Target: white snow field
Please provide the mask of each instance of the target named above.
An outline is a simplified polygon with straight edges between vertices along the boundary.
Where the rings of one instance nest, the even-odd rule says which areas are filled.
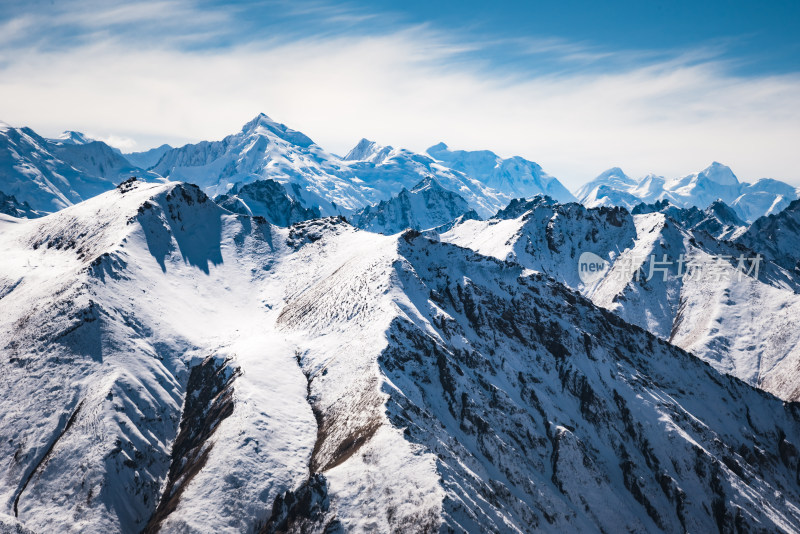
[[[357,230],[340,218],[316,219],[284,228],[221,209],[194,185],[126,182],[109,192],[39,219],[0,217],[0,528],[13,532],[436,532],[623,532],[800,531],[800,414],[795,406],[718,372],[694,356],[604,310],[544,274],[412,232],[385,236]]]

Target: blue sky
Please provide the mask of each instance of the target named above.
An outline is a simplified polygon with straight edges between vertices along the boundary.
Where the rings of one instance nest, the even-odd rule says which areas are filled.
[[[800,132],[800,2],[595,2],[567,0],[559,2],[385,1],[336,3],[250,0],[224,3],[199,0],[150,0],[138,2],[48,0],[0,5],[0,119],[14,125],[28,125],[49,136],[66,129],[80,129],[129,150],[224,137],[260,111],[307,133],[327,150],[343,154],[363,136],[420,151],[441,140],[456,148],[489,148],[504,156],[519,154],[534,160],[573,189],[610,166],[620,166],[633,176],[654,172],[670,177],[687,174],[715,160],[726,162],[746,181],[769,175],[800,185],[800,159],[795,148]]]

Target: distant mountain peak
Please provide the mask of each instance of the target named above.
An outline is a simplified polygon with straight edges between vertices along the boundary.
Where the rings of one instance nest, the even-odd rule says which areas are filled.
[[[427,190],[431,190],[436,191],[445,189],[431,176],[427,176],[412,188],[410,192],[415,193],[421,192]]]
[[[241,133],[247,135],[272,135],[290,143],[301,147],[307,148],[315,143],[304,134],[274,120],[264,113],[260,113],[242,127]]]
[[[732,207],[727,204],[721,199],[717,199],[708,206],[704,212],[708,216],[716,218],[721,223],[728,226],[734,226],[745,227],[747,225],[736,213]]]
[[[739,185],[739,180],[738,179],[729,167],[718,162],[714,161],[707,167],[698,174],[698,179],[705,178],[719,185]]]
[[[636,181],[628,176],[620,167],[612,167],[603,172],[596,177],[592,182],[617,183],[623,183],[627,185],[632,185],[636,184]]]
[[[447,144],[443,142],[440,142],[426,149],[426,153],[433,158],[441,161],[445,161],[452,158],[451,157],[452,152]]]
[[[603,172],[600,176],[621,175],[626,176],[623,170],[619,167],[615,166],[610,168]]]
[[[265,113],[261,112],[261,113],[257,114],[254,118],[245,125],[245,128],[252,127],[261,124],[277,124],[277,122],[275,121]]]
[[[477,164],[483,166],[495,167],[501,159],[493,152],[489,150],[451,150],[445,142],[441,142],[426,149],[427,154],[435,159],[448,163],[453,163],[465,159],[470,160],[472,165]],[[512,160],[517,159],[525,161],[524,158],[513,157],[507,159]],[[527,162],[532,164],[537,165],[533,162]]]
[[[75,145],[82,145],[91,143],[97,140],[81,132],[69,130],[67,130],[56,138],[51,140],[57,143]]]
[[[575,197],[554,177],[546,173],[537,163],[518,156],[503,158],[489,150],[450,150],[445,143],[441,142],[428,148],[426,154],[446,166],[463,173],[498,191],[503,191],[509,198],[531,197],[537,194],[546,194],[562,202],[576,201]]]
[[[384,159],[393,148],[390,146],[384,146],[377,143],[366,138],[362,138],[353,149],[351,149],[343,159],[346,161],[364,161],[376,159]]]

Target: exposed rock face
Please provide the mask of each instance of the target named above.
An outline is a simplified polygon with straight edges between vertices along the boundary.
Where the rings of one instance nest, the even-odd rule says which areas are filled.
[[[441,187],[435,179],[427,177],[410,190],[404,189],[395,197],[364,209],[353,216],[353,225],[359,228],[388,235],[397,233],[407,229],[424,230],[440,228],[457,219],[466,220],[479,219],[477,214],[462,197]]]
[[[283,185],[273,180],[259,180],[254,182],[235,187],[226,194],[218,196],[213,200],[220,206],[232,212],[245,215],[260,216],[273,225],[287,227],[299,222],[321,217],[319,207],[306,207],[296,197],[291,195]]]
[[[26,202],[20,202],[12,195],[7,195],[0,191],[0,213],[12,216],[18,218],[35,218],[41,216],[42,214],[32,209],[30,205]]]

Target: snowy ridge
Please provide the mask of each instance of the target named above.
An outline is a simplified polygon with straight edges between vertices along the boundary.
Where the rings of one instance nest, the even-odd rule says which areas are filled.
[[[429,177],[424,179],[409,191],[405,188],[397,195],[374,206],[370,206],[354,215],[352,221],[354,226],[377,233],[392,234],[408,229],[425,230],[442,227],[457,219],[466,220],[479,218],[477,214],[462,197],[441,187],[434,178]]]
[[[337,217],[307,221],[284,229],[218,208],[196,186],[127,182],[111,192],[37,220],[0,219],[0,298],[7,313],[0,316],[0,343],[8,357],[0,361],[0,497],[4,512],[34,531],[135,532],[147,529],[194,532],[284,531],[345,532],[466,530],[511,532],[627,529],[642,532],[756,529],[791,532],[800,529],[800,488],[795,477],[800,459],[800,418],[794,407],[711,369],[703,362],[607,312],[546,276],[411,232],[388,237],[357,230]],[[591,214],[581,229],[616,221],[628,229],[621,210]]]
[[[800,308],[796,277],[772,262],[761,265],[757,278],[738,276],[738,256],[754,257],[753,251],[732,243],[719,242],[706,232],[689,230],[669,216],[659,212],[631,215],[622,208],[588,208],[575,204],[561,205],[540,201],[516,205],[508,211],[508,218],[497,217],[486,221],[467,221],[441,234],[440,239],[544,273],[586,295],[597,305],[612,311],[627,321],[696,354],[722,372],[731,374],[789,400],[799,400],[797,364],[800,360],[800,335],[792,325]],[[682,257],[687,262],[714,265],[720,275],[710,280],[685,283],[678,275],[677,260]],[[580,279],[578,259],[585,252],[591,252],[606,261],[609,267],[602,277],[587,284]],[[667,274],[657,271],[650,277],[651,255],[661,262],[665,255],[670,262]],[[670,206],[659,203],[668,213]]]
[[[442,142],[427,149],[427,154],[451,168],[460,171],[492,188],[505,194],[511,198],[524,197],[532,197],[536,195],[547,195],[561,202],[569,202],[577,200],[557,179],[545,173],[538,164],[520,157],[504,159],[489,151],[475,151],[451,150]]]
[[[374,163],[382,163],[394,149],[390,146],[382,146],[363,137],[359,142],[343,159],[347,161],[368,161]]]
[[[272,120],[264,114],[260,114],[244,126],[241,131],[220,141],[198,143],[168,150],[151,170],[171,180],[192,182],[198,185],[211,196],[225,194],[236,183],[244,184],[260,179],[271,178],[283,184],[296,182],[303,190],[304,196],[301,202],[308,207],[317,207],[324,215],[334,215],[363,206],[368,202],[363,193],[349,181],[336,175],[340,169],[337,159],[316,145],[306,136]]]
[[[702,211],[694,206],[687,208],[679,208],[670,204],[666,199],[650,204],[642,203],[634,207],[632,211],[633,215],[660,212],[671,218],[685,228],[691,230],[696,230],[705,232],[717,239],[734,241],[748,229],[747,223],[739,218],[735,211],[729,206],[718,199]]]
[[[56,144],[71,145],[82,145],[97,141],[97,140],[81,132],[67,130],[63,132],[59,137],[48,140]]]
[[[214,201],[222,207],[234,213],[263,217],[271,224],[284,227],[303,221],[321,217],[319,208],[307,208],[297,199],[302,197],[296,184],[289,184],[283,185],[273,180],[267,180],[259,180],[240,186],[236,185],[226,194],[215,197]],[[291,195],[288,191],[292,191],[295,195]]]
[[[630,210],[642,202],[649,204],[666,200],[676,207],[705,209],[718,199],[732,208],[738,218],[749,223],[761,216],[778,213],[799,196],[796,188],[777,180],[763,178],[752,184],[741,183],[728,166],[715,162],[704,170],[673,180],[650,174],[640,179],[629,178],[618,166],[608,170],[580,188],[574,197],[560,182],[534,162],[520,157],[502,158],[488,150],[474,151],[452,150],[443,143],[430,147],[424,155],[362,139],[343,158],[327,152],[305,135],[260,113],[239,131],[219,141],[204,141],[175,148],[165,144],[147,151],[125,154],[80,132],[68,131],[55,139],[43,139],[29,129],[15,129],[5,124],[0,131],[0,166],[0,189],[42,212],[52,212],[95,195],[132,176],[151,181],[171,180],[198,184],[211,197],[227,194],[232,187],[270,178],[286,186],[288,194],[307,209],[316,209],[324,216],[341,215],[351,216],[411,188],[430,175],[444,188],[462,196],[481,218],[489,218],[513,199],[545,195],[563,203],[579,201],[588,207],[621,206]],[[733,240],[738,234],[735,229],[709,228],[710,232]]]
[[[313,416],[305,400],[306,384],[289,347],[282,349],[279,337],[268,341],[259,333],[269,310],[247,283],[272,261],[272,228],[222,211],[194,186],[133,184],[42,219],[3,229],[3,304],[26,317],[3,317],[2,340],[10,361],[3,361],[2,428],[14,431],[3,444],[3,469],[14,482],[2,488],[3,503],[32,529],[43,529],[139,532],[151,521],[168,473],[182,411],[183,397],[204,389],[189,390],[193,370],[204,360],[232,376],[237,400],[221,413],[210,437],[200,430],[192,448],[199,448],[197,467],[181,478],[179,499],[159,521],[162,528],[241,529],[267,514],[274,497],[305,474],[304,449],[309,455],[315,434]],[[280,396],[282,403],[267,419],[262,409],[272,403],[264,395]],[[70,487],[72,496],[53,504],[49,495]],[[288,369],[288,373],[258,371],[266,364]],[[274,357],[263,363],[258,355],[268,345]],[[252,249],[258,263],[236,260]],[[236,370],[255,356],[246,376]],[[236,513],[219,515],[218,510],[231,504]],[[275,461],[288,443],[292,455]],[[253,472],[265,473],[265,479],[247,481]],[[294,423],[291,428],[280,422],[290,415]],[[203,503],[195,508],[181,506],[186,502]],[[233,457],[229,450],[241,450],[245,455]],[[35,304],[23,311],[23,301]],[[309,431],[302,433],[304,417]]]
[[[161,179],[158,175],[144,171],[134,166],[116,149],[100,141],[88,141],[84,143],[68,144],[58,144],[50,146],[50,151],[60,159],[86,175],[103,177],[117,184],[133,176],[141,179],[154,181]]]
[[[441,240],[467,247],[479,253],[506,261],[515,261],[528,268],[548,275],[570,287],[584,291],[588,290],[580,280],[578,270],[578,257],[585,251],[592,252],[612,262],[619,253],[633,245],[636,234],[633,220],[628,212],[620,208],[588,209],[577,203],[559,204],[548,197],[539,196],[529,201],[517,200],[488,221],[466,221],[440,236]]]
[[[161,146],[144,151],[129,153],[124,153],[123,157],[135,166],[144,169],[149,169],[155,166],[165,153],[173,148],[167,144],[160,145]]]
[[[508,193],[492,188],[481,181],[456,170],[451,169],[428,156],[401,149],[388,147],[390,152],[381,151],[379,158],[345,162],[354,182],[361,185],[371,205],[383,200],[387,200],[404,189],[413,189],[419,182],[427,177],[432,177],[445,189],[462,196],[481,217],[489,216],[506,204],[511,197]]]
[[[795,200],[787,208],[776,214],[772,214],[759,218],[749,227],[745,233],[738,237],[737,241],[762,254],[768,259],[778,264],[800,277],[800,200]]]

